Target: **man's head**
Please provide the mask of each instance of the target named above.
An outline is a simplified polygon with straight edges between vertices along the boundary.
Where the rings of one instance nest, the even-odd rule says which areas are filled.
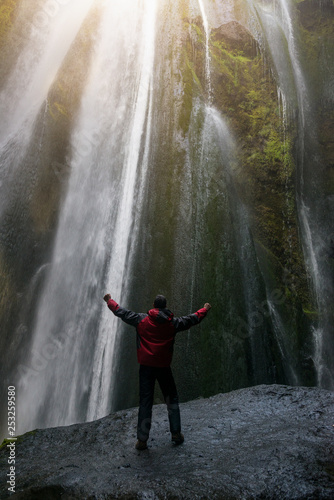
[[[157,308],[162,309],[166,308],[167,304],[167,302],[166,298],[162,295],[157,295],[154,301],[154,307]]]

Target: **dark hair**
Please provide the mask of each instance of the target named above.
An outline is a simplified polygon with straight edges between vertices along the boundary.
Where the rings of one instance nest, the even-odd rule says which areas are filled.
[[[166,308],[167,302],[166,298],[162,295],[157,295],[154,301],[154,307],[157,308],[162,309]]]

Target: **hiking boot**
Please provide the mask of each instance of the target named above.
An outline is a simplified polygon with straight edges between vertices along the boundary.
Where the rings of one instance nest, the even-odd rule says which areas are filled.
[[[172,443],[173,441],[175,445],[179,445],[183,443],[184,442],[184,438],[183,434],[179,432],[180,433],[172,434]]]
[[[142,451],[142,450],[146,450],[148,448],[147,445],[147,441],[143,441],[139,439],[138,440],[135,446],[136,449]]]

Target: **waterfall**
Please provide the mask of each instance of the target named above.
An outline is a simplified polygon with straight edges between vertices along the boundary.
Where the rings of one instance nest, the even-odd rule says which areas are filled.
[[[20,385],[21,432],[37,425],[47,426],[74,422],[104,415],[110,407],[112,394],[112,374],[114,357],[116,322],[103,301],[103,294],[109,290],[118,301],[126,300],[127,278],[135,232],[133,225],[140,206],[148,158],[155,29],[156,3],[148,0],[135,5],[130,1],[103,3],[103,22],[100,26],[94,62],[82,101],[81,110],[72,134],[72,150],[71,173],[65,201],[61,211],[51,264],[37,312],[30,357],[25,364],[34,369],[23,375]]]
[[[256,254],[250,228],[249,214],[247,208],[237,194],[236,183],[236,178],[240,173],[241,168],[237,160],[238,149],[227,121],[220,111],[212,106],[211,62],[209,48],[210,30],[203,2],[198,0],[203,21],[206,42],[205,47],[205,66],[206,100],[204,104],[204,116],[202,134],[200,139],[201,149],[197,168],[201,179],[201,185],[193,188],[193,192],[198,192],[198,199],[195,212],[198,219],[202,218],[210,198],[210,172],[215,162],[215,156],[219,162],[221,173],[215,179],[221,197],[225,199],[225,210],[233,214],[232,230],[237,254],[238,264],[241,270],[242,282],[242,291],[247,320],[243,329],[239,327],[237,333],[237,337],[248,341],[250,352],[250,361],[248,369],[252,374],[252,380],[254,384],[261,383],[266,377],[266,342],[258,327],[262,327],[262,322],[258,325],[254,319],[256,315],[261,295],[258,269],[256,263]],[[197,255],[200,244],[200,220],[196,220],[195,241],[193,275],[195,275],[196,263],[201,258]],[[207,180],[203,187],[203,179]],[[195,276],[192,283],[196,283]]]
[[[317,157],[317,142],[314,115],[311,104],[312,100],[306,83],[306,79],[304,74],[307,69],[302,67],[299,54],[300,50],[297,44],[296,25],[293,15],[293,6],[291,0],[274,0],[265,2],[253,0],[248,0],[251,9],[260,22],[261,27],[256,35],[264,36],[274,64],[279,91],[279,97],[283,104],[283,119],[286,126],[287,114],[290,119],[296,114],[298,121],[298,144],[296,198],[305,259],[313,285],[319,317],[318,326],[313,327],[314,345],[313,359],[317,372],[318,385],[328,387],[334,387],[334,383],[331,366],[332,362],[325,353],[325,340],[331,327],[329,321],[330,307],[328,289],[333,287],[329,283],[328,277],[331,273],[321,257],[326,250],[328,236],[323,228],[327,225],[323,219],[324,210],[320,208],[323,203],[315,202],[314,190],[318,191],[321,177],[321,166]]]
[[[1,184],[0,188],[6,195],[0,194],[0,217],[10,202],[10,198],[7,193],[16,192],[15,184],[30,181],[34,174],[21,166],[32,136],[36,119],[46,98],[50,87],[80,27],[94,0],[72,0],[64,5],[60,2],[56,3],[58,8],[50,10],[45,6],[36,11],[34,16],[30,22],[28,41],[6,83],[5,87],[0,94],[1,121],[0,126],[0,162]],[[62,36],[58,37],[61,31]]]
[[[217,139],[222,157],[222,162],[226,169],[226,187],[232,212],[234,216],[234,228],[237,245],[238,259],[241,270],[245,308],[246,312],[247,322],[240,325],[238,332],[241,337],[249,340],[252,370],[254,374],[253,384],[260,384],[266,377],[266,368],[265,361],[268,356],[266,350],[267,342],[263,335],[263,326],[265,318],[270,318],[276,344],[279,349],[289,383],[297,385],[299,381],[292,353],[293,349],[289,338],[275,306],[271,300],[268,290],[265,299],[261,301],[261,285],[257,263],[256,251],[250,228],[251,224],[247,208],[238,196],[236,185],[236,178],[242,167],[238,164],[237,155],[237,147],[225,120],[217,110],[211,109],[210,114],[215,127]]]
[[[324,56],[310,17],[315,2],[296,2],[292,0],[80,0],[17,1],[17,6],[26,21],[24,41],[15,46],[15,59],[3,63],[7,73],[1,78],[0,171],[0,279],[0,320],[6,324],[1,338],[2,370],[9,385],[17,384],[18,432],[99,418],[111,410],[133,406],[137,401],[135,351],[134,331],[115,318],[102,299],[107,292],[124,307],[144,312],[156,293],[163,293],[176,316],[189,313],[208,300],[213,306],[207,321],[176,339],[174,365],[181,401],[261,383],[314,384],[333,389],[333,268],[334,240],[331,226],[334,210],[331,143],[323,129],[332,123],[331,110],[320,124],[320,110],[325,110],[325,102],[333,103],[331,80],[331,45]],[[321,54],[312,69],[324,66],[324,87],[313,95],[318,80],[306,65],[306,42]],[[52,165],[60,161],[63,169],[55,176]],[[9,37],[5,54],[18,42]],[[59,117],[52,113],[59,104]]]
[[[210,62],[210,54],[209,50],[210,34],[210,29],[203,2],[202,0],[198,0],[199,5],[201,14],[203,21],[203,25],[205,33],[205,66],[206,82],[207,88],[208,102],[210,103],[212,99],[212,95]]]
[[[156,3],[147,0],[143,14],[142,23],[142,44],[140,48],[137,95],[135,100],[134,109],[129,132],[129,143],[121,180],[123,191],[118,205],[106,286],[111,290],[118,301],[126,301],[128,289],[127,276],[131,262],[131,258],[136,242],[136,234],[139,225],[134,223],[143,201],[144,186],[148,167],[152,110],[153,80],[153,65],[154,59]],[[112,394],[113,344],[109,351],[105,347],[112,332],[116,332],[118,320],[115,316],[110,317],[110,312],[105,309],[104,318],[100,328],[96,346],[94,365],[95,371],[89,404],[88,417],[95,418],[106,413],[109,406],[108,395]],[[139,167],[140,151],[143,146],[142,141],[143,130],[145,133],[144,154],[140,170]],[[139,186],[138,194],[135,186]],[[146,131],[144,125],[147,119]]]

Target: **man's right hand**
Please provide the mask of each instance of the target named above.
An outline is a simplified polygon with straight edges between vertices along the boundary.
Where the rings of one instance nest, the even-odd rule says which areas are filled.
[[[108,303],[108,302],[111,298],[111,295],[110,294],[106,294],[104,297],[104,301]]]
[[[211,305],[209,303],[205,303],[204,306],[204,307],[206,310],[210,310],[211,309]]]

